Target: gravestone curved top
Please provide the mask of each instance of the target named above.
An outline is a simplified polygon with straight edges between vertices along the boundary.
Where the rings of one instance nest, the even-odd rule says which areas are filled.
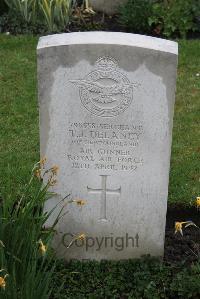
[[[176,42],[159,38],[148,36],[136,34],[116,32],[105,32],[97,31],[99,32],[93,31],[95,32],[83,32],[65,33],[46,36],[40,37],[39,42],[37,48],[38,50],[43,48],[68,45],[85,44],[101,44],[129,46],[149,49],[171,53],[177,55],[178,53],[178,45]]]

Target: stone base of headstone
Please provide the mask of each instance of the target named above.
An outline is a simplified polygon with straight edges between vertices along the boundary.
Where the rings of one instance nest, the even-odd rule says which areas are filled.
[[[127,2],[127,0],[90,0],[89,2],[91,6],[94,10],[95,11],[103,12],[109,15],[115,14],[115,13],[119,12],[119,6]]]

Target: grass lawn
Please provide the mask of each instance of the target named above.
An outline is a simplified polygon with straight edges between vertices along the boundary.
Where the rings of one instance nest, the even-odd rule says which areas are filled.
[[[19,37],[0,35],[0,196],[4,198],[18,196],[21,192],[25,184],[28,180],[32,165],[39,159],[39,131],[38,118],[37,95],[36,60],[36,53],[37,37],[29,37],[23,36]],[[169,193],[169,204],[177,203],[190,204],[194,198],[200,194],[200,99],[200,75],[200,61],[199,57],[200,49],[200,41],[179,41],[179,63],[177,89],[174,124],[172,154]]]

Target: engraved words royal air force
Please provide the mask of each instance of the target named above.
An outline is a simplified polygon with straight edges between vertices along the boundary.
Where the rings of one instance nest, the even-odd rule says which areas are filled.
[[[87,75],[84,79],[71,80],[69,81],[79,88],[79,92],[81,101],[83,105],[88,111],[97,116],[104,117],[113,117],[118,115],[126,110],[130,105],[133,99],[133,88],[138,86],[139,84],[135,82],[131,83],[127,77],[121,72],[115,59],[108,57],[101,57],[96,61],[94,70]]]

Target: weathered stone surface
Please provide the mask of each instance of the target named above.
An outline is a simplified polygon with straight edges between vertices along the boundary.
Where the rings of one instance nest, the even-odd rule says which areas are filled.
[[[49,165],[57,164],[60,168],[58,183],[53,189],[59,195],[47,202],[46,209],[51,209],[64,197],[70,193],[72,198],[80,198],[87,201],[85,206],[79,207],[74,203],[66,206],[63,212],[69,211],[58,224],[54,244],[59,257],[85,259],[120,259],[138,257],[144,254],[159,256],[163,255],[166,210],[167,204],[173,113],[178,49],[175,42],[144,36],[122,33],[100,32],[86,32],[54,35],[40,38],[38,46],[38,73],[40,116],[41,156],[47,156]],[[85,233],[87,237],[85,242],[77,241],[67,250],[72,236]]]
[[[90,0],[89,2],[92,8],[96,11],[98,11],[103,12],[107,14],[111,14],[111,15],[118,12],[120,5],[121,5],[127,2],[127,0]]]

